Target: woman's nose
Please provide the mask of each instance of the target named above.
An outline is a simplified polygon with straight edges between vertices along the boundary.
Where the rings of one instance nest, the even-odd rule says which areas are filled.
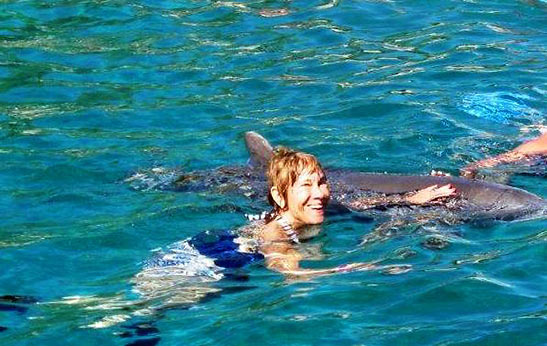
[[[327,190],[321,187],[323,186],[319,185],[314,185],[312,189],[312,197],[322,198],[329,193],[328,192]]]

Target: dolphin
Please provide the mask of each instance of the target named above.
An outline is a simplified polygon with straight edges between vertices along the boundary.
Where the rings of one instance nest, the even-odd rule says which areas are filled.
[[[399,175],[366,173],[330,168],[326,167],[325,171],[331,186],[331,193],[335,202],[355,210],[351,201],[362,196],[368,197],[379,195],[405,194],[434,185],[440,185],[452,184],[458,191],[458,199],[449,203],[434,203],[424,208],[434,206],[455,211],[461,219],[485,219],[510,220],[535,215],[545,215],[547,210],[547,201],[540,197],[521,189],[505,185],[478,180],[447,176]],[[262,136],[255,132],[246,132],[245,137],[246,145],[251,158],[250,162],[256,167],[264,167],[272,154],[272,146]],[[415,206],[411,209],[424,209]],[[390,206],[379,206],[383,209]]]
[[[449,176],[404,175],[369,173],[326,167],[325,171],[330,184],[332,200],[329,209],[334,212],[349,210],[377,216],[378,214],[387,215],[391,217],[405,215],[430,215],[435,218],[462,221],[485,220],[500,220],[509,221],[517,219],[541,217],[547,215],[547,200],[521,189],[496,183]],[[273,146],[259,134],[253,131],[245,133],[245,144],[250,157],[247,165],[224,166],[211,170],[197,171],[179,174],[168,188],[178,191],[209,191],[225,194],[229,193],[246,196],[254,200],[265,200],[268,187],[265,173],[267,165],[273,153]],[[368,209],[356,208],[354,201],[360,198],[374,198],[397,194],[402,195],[433,185],[445,185],[450,183],[458,190],[458,197],[422,206],[414,206],[402,204],[382,205]]]

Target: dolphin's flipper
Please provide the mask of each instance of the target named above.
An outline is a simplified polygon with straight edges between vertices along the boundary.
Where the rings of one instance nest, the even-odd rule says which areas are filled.
[[[263,168],[267,167],[268,163],[272,156],[273,151],[272,147],[267,140],[256,132],[251,131],[245,133],[245,140],[247,149],[250,156],[249,164],[253,167],[258,168]]]

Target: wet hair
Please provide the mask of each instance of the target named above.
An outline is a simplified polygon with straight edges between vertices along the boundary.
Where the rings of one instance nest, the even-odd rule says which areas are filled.
[[[268,181],[268,201],[273,208],[273,210],[266,219],[267,222],[277,215],[282,211],[286,210],[287,204],[283,209],[276,203],[271,194],[271,188],[275,186],[282,197],[286,202],[288,197],[288,190],[297,180],[300,174],[304,172],[325,174],[323,169],[316,157],[310,154],[300,152],[284,147],[279,147],[274,150],[272,157],[269,162],[267,173]]]

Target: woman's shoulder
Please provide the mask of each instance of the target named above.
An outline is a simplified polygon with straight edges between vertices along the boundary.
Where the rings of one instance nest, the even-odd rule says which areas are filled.
[[[247,237],[250,238],[258,238],[263,231],[266,226],[266,224],[264,220],[261,219],[259,220],[252,221],[241,227],[237,229],[236,233],[241,236]]]
[[[277,227],[275,227],[275,222],[267,222],[263,219],[259,219],[250,222],[237,230],[238,235],[243,237],[250,238],[263,241],[271,241],[280,239],[283,235]]]
[[[285,233],[278,227],[277,226],[275,222],[271,222],[269,223],[264,225],[264,226],[261,233],[260,234],[260,239],[265,242],[273,242],[281,240],[284,240],[286,237]]]

